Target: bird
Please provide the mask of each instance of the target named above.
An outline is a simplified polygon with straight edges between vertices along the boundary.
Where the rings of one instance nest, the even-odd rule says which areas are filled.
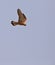
[[[26,26],[26,21],[27,19],[24,13],[21,13],[23,12],[19,9],[17,9],[18,18],[18,22],[14,21],[11,21],[11,23],[13,26],[20,25]]]

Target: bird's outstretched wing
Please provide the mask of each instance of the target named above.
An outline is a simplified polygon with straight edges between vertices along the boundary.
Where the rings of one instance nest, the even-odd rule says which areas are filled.
[[[17,9],[17,13],[19,17],[22,16],[22,13],[20,9]]]
[[[24,18],[27,19],[25,15],[23,13]]]
[[[13,26],[18,25],[18,22],[12,21],[11,22],[11,23]]]

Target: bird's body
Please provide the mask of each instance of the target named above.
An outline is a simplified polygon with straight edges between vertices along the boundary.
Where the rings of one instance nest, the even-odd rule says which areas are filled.
[[[27,20],[26,16],[22,13],[20,9],[17,9],[17,13],[19,18],[18,21],[19,22],[13,21],[11,21],[11,23],[13,26],[18,25],[22,25],[26,26],[26,20]]]

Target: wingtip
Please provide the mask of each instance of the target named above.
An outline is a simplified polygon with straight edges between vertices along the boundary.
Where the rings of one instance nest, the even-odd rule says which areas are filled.
[[[13,20],[12,22],[11,20],[11,24],[14,26]]]

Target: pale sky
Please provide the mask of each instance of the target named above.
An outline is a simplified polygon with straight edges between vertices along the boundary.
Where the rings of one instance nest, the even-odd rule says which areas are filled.
[[[0,3],[0,65],[55,65],[55,0],[25,0],[27,1],[23,0],[1,0]],[[22,26],[15,26],[15,27],[11,25],[11,20],[13,20],[17,21],[18,19],[17,10],[19,7],[26,16],[27,18],[27,25],[26,27]]]

